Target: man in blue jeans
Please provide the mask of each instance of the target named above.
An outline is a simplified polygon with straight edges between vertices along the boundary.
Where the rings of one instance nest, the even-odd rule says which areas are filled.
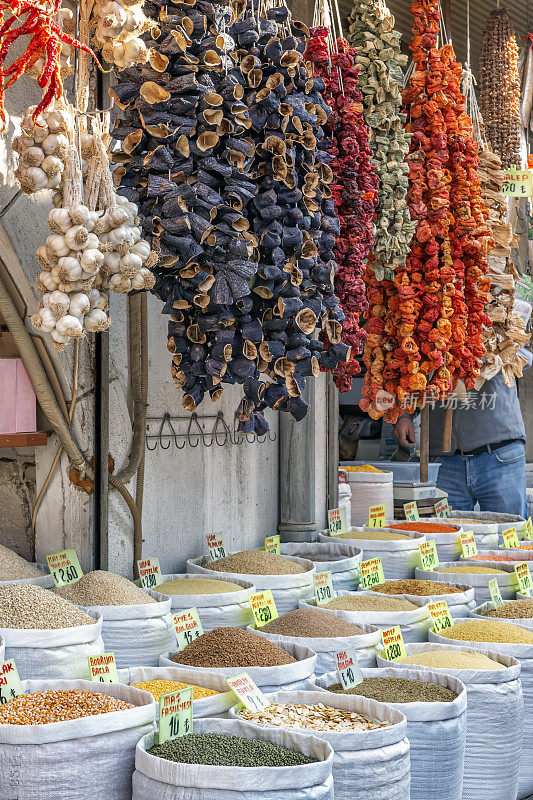
[[[473,511],[477,501],[481,510],[515,514],[527,518],[525,459],[525,430],[516,389],[506,387],[501,371],[478,391],[468,391],[463,399],[450,398],[453,410],[452,445],[450,455],[442,453],[442,442],[446,404],[436,403],[430,411],[430,460],[441,462],[438,478],[438,487],[448,493],[450,506],[457,511]],[[394,427],[393,438],[401,445],[408,448],[415,443],[415,432],[412,414],[403,414]]]

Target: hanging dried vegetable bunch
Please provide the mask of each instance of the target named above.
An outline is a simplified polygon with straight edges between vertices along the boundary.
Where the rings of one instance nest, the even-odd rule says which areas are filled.
[[[493,151],[501,157],[504,168],[521,165],[520,146],[520,83],[518,66],[519,53],[512,23],[506,8],[499,8],[492,11],[488,18],[483,37],[483,44],[480,62],[480,109],[485,124],[487,137],[491,144]]]
[[[159,32],[155,21],[147,17],[143,9],[144,4],[143,0],[97,0],[93,5],[89,0],[88,4],[90,8],[90,24],[95,30],[93,38],[93,42],[96,48],[101,50],[103,58],[109,63],[114,65],[120,70],[149,61],[157,63],[159,58],[156,50],[148,48],[141,37],[146,32],[150,30],[153,36],[157,36]]]
[[[328,152],[334,157],[330,164],[334,178],[332,189],[336,212],[340,222],[340,233],[336,240],[335,253],[338,271],[335,277],[335,291],[345,316],[341,340],[351,347],[351,361],[338,364],[333,373],[334,381],[341,392],[351,390],[353,376],[361,371],[355,356],[361,352],[366,332],[358,326],[361,316],[368,308],[362,271],[374,242],[371,222],[377,203],[378,179],[371,162],[372,154],[368,142],[368,129],[363,121],[361,100],[362,96],[357,84],[359,68],[355,66],[356,51],[348,46],[345,39],[337,39],[331,52],[328,43],[328,29],[324,26],[313,29],[305,56],[313,65],[315,74],[323,78],[326,85],[324,99],[332,110],[325,127],[328,138]]]
[[[372,415],[394,422],[404,410],[413,411],[429,400],[446,397],[462,378],[468,389],[473,388],[485,353],[481,328],[491,322],[483,311],[490,282],[487,276],[486,254],[492,245],[479,183],[477,146],[472,137],[472,122],[465,112],[465,99],[459,90],[462,71],[450,44],[437,49],[440,19],[437,0],[415,0],[410,7],[414,17],[412,49],[415,69],[403,94],[409,130],[412,134],[409,157],[410,181],[408,199],[412,217],[418,222],[405,269],[396,270],[394,281],[376,282],[369,276],[369,335],[365,349],[366,373],[361,407]]]
[[[401,33],[394,29],[395,21],[383,0],[356,0],[351,14],[348,39],[357,52],[355,62],[360,68],[359,82],[363,95],[363,117],[370,130],[370,143],[379,180],[377,211],[374,220],[374,251],[368,266],[375,272],[377,280],[392,279],[394,270],[404,265],[416,224],[411,218],[406,200],[408,182],[405,156],[409,149],[409,136],[404,127],[405,116],[401,111],[402,100],[401,93],[404,83],[403,69],[407,63],[407,57],[400,52]]]
[[[58,103],[34,119],[35,105],[28,108],[22,121],[20,135],[14,138],[12,144],[13,150],[20,156],[15,175],[23,191],[29,194],[45,189],[58,189],[62,184],[69,146],[69,135],[70,113],[66,105]]]

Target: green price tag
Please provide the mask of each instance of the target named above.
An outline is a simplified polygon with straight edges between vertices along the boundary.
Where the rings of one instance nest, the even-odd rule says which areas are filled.
[[[48,564],[54,583],[57,588],[70,584],[74,584],[80,580],[83,574],[76,552],[74,548],[70,548],[46,556]]]
[[[386,515],[386,504],[381,504],[379,505],[369,507],[369,520],[368,527],[382,527],[385,525]]]
[[[315,596],[317,605],[323,605],[334,599],[336,595],[333,589],[332,576],[331,570],[320,573],[316,573],[313,575]]]
[[[520,592],[529,595],[530,591],[533,586],[529,569],[529,566],[527,562],[522,562],[515,565],[514,569],[518,583]]]
[[[431,540],[420,544],[419,546],[422,568],[426,570],[433,570],[440,565],[435,541]]]
[[[478,552],[473,531],[465,531],[459,534],[459,538],[463,553],[465,558],[469,558],[472,556],[477,555]]]
[[[256,627],[261,627],[279,616],[276,607],[275,602],[271,590],[264,590],[260,592],[249,594],[251,608],[254,616]]]
[[[412,501],[404,504],[403,506],[404,510],[405,518],[408,521],[419,521],[420,517],[416,501]]]
[[[377,585],[385,582],[384,573],[380,556],[366,561],[360,563],[360,568],[361,584],[364,589],[370,589]]]
[[[192,733],[193,727],[193,689],[192,686],[180,690],[161,695],[159,699],[159,745],[168,740],[177,738]]]
[[[108,654],[88,656],[90,676],[92,681],[107,683],[119,683],[118,673],[115,660],[114,653],[106,653]]]
[[[267,699],[247,673],[243,673],[237,676],[226,680],[231,689],[246,708],[252,712],[262,711],[271,705],[271,701]]]
[[[331,536],[339,535],[341,533],[346,533],[348,530],[347,509],[343,507],[328,510],[328,522],[329,532]]]
[[[440,632],[453,626],[453,620],[449,611],[446,601],[443,600],[427,604],[433,622],[433,626],[435,633],[439,634]]]
[[[197,609],[194,607],[172,615],[178,648],[180,651],[197,638],[203,634],[203,629]]]
[[[383,657],[388,660],[396,660],[407,655],[403,638],[400,627],[401,626],[397,625],[381,632],[384,646]]]
[[[211,560],[214,561],[225,557],[230,554],[224,543],[221,532],[208,534],[206,536],[207,544]]]
[[[24,693],[23,689],[14,660],[0,662],[0,705],[4,705],[16,697]]]
[[[508,548],[519,548],[520,546],[517,533],[515,527],[510,528],[502,532],[503,543],[503,547]]]
[[[154,589],[162,582],[162,578],[159,560],[160,559],[156,557],[146,559],[138,560],[137,563],[141,586],[145,589]]]
[[[533,539],[533,525],[532,518],[528,517],[525,530],[525,538],[529,540]]]
[[[504,603],[501,594],[497,578],[494,578],[488,581],[488,586],[493,603],[496,609],[497,608]]]
[[[271,536],[265,537],[265,551],[271,553],[280,554],[280,535],[273,535]]]
[[[364,678],[358,663],[356,653],[354,648],[343,650],[336,653],[337,668],[340,681],[344,690],[347,690],[363,682]]]
[[[446,497],[445,499],[438,501],[434,506],[435,513],[437,517],[451,517],[451,510],[449,506],[448,500]]]

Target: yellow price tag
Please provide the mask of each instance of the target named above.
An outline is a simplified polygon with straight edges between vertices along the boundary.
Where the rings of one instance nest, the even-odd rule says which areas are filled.
[[[255,621],[256,627],[262,627],[279,616],[271,590],[264,590],[260,592],[249,594],[250,603]]]
[[[118,683],[119,679],[114,653],[106,653],[108,654],[88,656],[90,676],[92,681],[108,683]]]
[[[161,569],[160,567],[159,558],[153,557],[154,558],[143,559],[137,561],[139,575],[142,587],[145,589],[155,589],[162,581]]]
[[[438,501],[434,506],[435,513],[437,517],[451,517],[451,510],[449,506],[448,500],[446,497],[445,499]]]
[[[459,537],[464,557],[468,558],[474,555],[477,555],[478,552],[473,531],[465,531],[461,533]]]
[[[380,556],[366,561],[360,563],[360,568],[361,584],[364,589],[370,589],[377,585],[385,582],[384,573]]]
[[[383,657],[389,660],[394,660],[407,655],[400,627],[401,626],[397,625],[390,628],[391,629],[382,630],[382,636],[384,648]]]
[[[264,543],[265,545],[265,551],[269,553],[280,554],[280,535],[273,535],[271,536],[265,537]]]
[[[161,695],[159,699],[159,745],[168,740],[177,738],[192,733],[193,725],[193,686]]]
[[[428,608],[433,621],[433,626],[435,633],[439,634],[443,630],[452,627],[454,623],[448,608],[446,601],[442,600],[428,604]]]
[[[515,565],[514,569],[517,579],[520,592],[528,595],[533,585],[529,569],[529,566],[527,562],[522,562]]]
[[[533,193],[532,171],[528,170],[521,170],[513,165],[504,171],[504,182],[501,191],[504,196],[509,197],[530,197]]]
[[[525,538],[529,540],[533,539],[533,524],[531,516],[529,516],[527,521],[525,531]]]
[[[519,548],[520,545],[515,526],[502,532],[503,544],[504,548]]]
[[[363,682],[364,678],[358,663],[357,656],[354,648],[340,651],[336,654],[337,669],[340,681],[344,690],[347,690]]]
[[[386,504],[381,504],[379,505],[369,507],[369,527],[383,527],[385,523],[386,517]]]
[[[229,553],[223,541],[222,534],[219,532],[206,535],[206,540],[211,560],[214,561],[226,557]]]
[[[347,509],[343,507],[328,510],[328,522],[329,532],[332,537],[348,531]]]
[[[252,712],[262,711],[271,705],[271,701],[267,699],[247,673],[243,673],[237,676],[226,680],[231,689],[246,708]]]
[[[316,573],[313,575],[314,585],[314,591],[317,605],[323,605],[334,599],[336,595],[333,589],[332,576],[331,570],[320,573]]]
[[[0,706],[5,704],[16,697],[24,693],[23,689],[17,669],[14,660],[0,662]]]
[[[203,634],[203,629],[196,606],[175,614],[172,617],[178,647],[179,651],[183,650],[190,643]]]
[[[503,598],[502,598],[497,578],[494,578],[488,581],[488,586],[493,603],[496,609],[503,604]]]
[[[440,565],[435,540],[430,540],[419,545],[422,568],[426,570],[433,570]]]
[[[83,574],[76,552],[74,548],[70,548],[46,556],[48,564],[54,583],[57,588],[70,584],[74,584],[80,580]]]
[[[416,501],[406,503],[403,505],[405,518],[408,521],[419,521],[420,517]]]

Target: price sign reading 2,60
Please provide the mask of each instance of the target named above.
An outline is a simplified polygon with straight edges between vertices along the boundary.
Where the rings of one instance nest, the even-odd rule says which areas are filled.
[[[56,588],[75,583],[83,577],[83,573],[74,547],[45,556]]]
[[[162,695],[159,699],[159,743],[161,744],[168,740],[183,736],[192,733],[193,723],[193,686]]]

